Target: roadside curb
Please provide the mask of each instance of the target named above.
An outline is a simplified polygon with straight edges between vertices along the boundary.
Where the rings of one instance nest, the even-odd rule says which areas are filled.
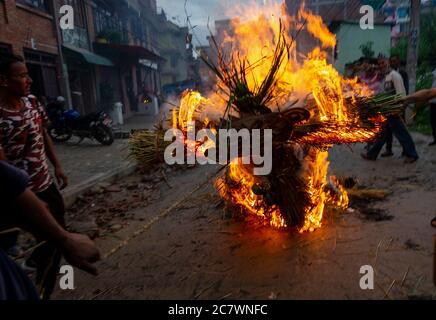
[[[137,167],[137,164],[128,164],[114,169],[108,172],[97,174],[75,186],[65,192],[61,192],[64,199],[65,207],[68,209],[73,205],[76,200],[78,196],[91,189],[98,183],[110,183],[130,175],[134,172]]]

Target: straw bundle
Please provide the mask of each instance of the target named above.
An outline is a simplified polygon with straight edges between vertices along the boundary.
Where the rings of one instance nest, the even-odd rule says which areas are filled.
[[[132,134],[129,139],[129,158],[135,160],[139,164],[147,168],[151,167],[156,164],[163,163],[165,150],[171,142],[164,141],[164,136],[165,132],[161,130],[151,131],[153,130],[144,130],[142,131],[138,131]]]

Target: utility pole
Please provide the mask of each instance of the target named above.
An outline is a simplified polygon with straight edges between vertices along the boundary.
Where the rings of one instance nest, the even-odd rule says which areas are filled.
[[[69,81],[68,71],[63,54],[62,45],[63,39],[59,22],[59,10],[58,1],[52,0],[51,4],[53,9],[54,25],[56,38],[57,38],[58,51],[59,63],[61,68],[60,73],[61,71],[61,78],[62,94],[66,96],[67,105],[72,109],[72,102],[71,91]]]
[[[409,31],[408,39],[407,62],[407,71],[409,78],[409,88],[410,93],[414,93],[416,90],[416,74],[418,58],[419,35],[420,33],[420,4],[421,0],[411,0],[410,16]]]

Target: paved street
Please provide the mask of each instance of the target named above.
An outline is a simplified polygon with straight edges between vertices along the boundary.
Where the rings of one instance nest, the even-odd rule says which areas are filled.
[[[369,163],[359,157],[364,145],[336,147],[330,152],[331,172],[341,177],[356,177],[361,187],[385,191],[389,195],[381,201],[369,200],[352,204],[353,210],[343,213],[327,212],[323,227],[314,233],[294,234],[265,227],[249,217],[224,215],[213,185],[216,168],[208,165],[185,171],[167,172],[167,181],[154,182],[154,178],[138,175],[117,182],[118,188],[112,187],[111,195],[91,196],[92,209],[76,211],[90,219],[94,218],[100,226],[111,225],[101,232],[105,235],[96,239],[102,254],[102,261],[97,264],[100,272],[96,278],[79,271],[76,275],[76,289],[72,291],[58,290],[54,299],[409,299],[415,297],[424,298],[436,294],[432,282],[433,237],[434,231],[429,222],[434,215],[434,196],[436,181],[433,172],[436,150],[427,146],[429,137],[413,134],[422,158],[417,163],[405,166],[399,156],[402,150],[396,141],[394,148],[395,157]],[[375,271],[375,290],[362,290],[359,285],[361,275],[359,271],[362,265],[372,265]],[[106,222],[103,216],[118,213],[126,221]],[[134,204],[133,209],[119,209]],[[118,230],[111,234],[106,229]]]
[[[70,185],[62,192],[66,197],[67,205],[71,204],[70,195],[74,196],[98,182],[109,178],[117,174],[121,176],[132,171],[134,164],[127,159],[128,153],[127,139],[116,139],[113,145],[109,146],[101,146],[98,142],[86,139],[77,145],[77,138],[73,138],[70,142],[60,144],[56,144],[56,149],[66,174],[69,178]],[[130,132],[130,130],[149,129],[153,127],[155,121],[155,117],[145,116],[136,116],[126,121],[127,122],[120,128],[115,128],[115,130],[121,130],[124,132]]]

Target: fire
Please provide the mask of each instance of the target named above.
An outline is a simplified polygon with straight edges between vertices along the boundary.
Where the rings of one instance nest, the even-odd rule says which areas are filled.
[[[178,112],[174,108],[173,113],[173,128],[179,128],[185,132],[187,132],[189,128],[188,129],[188,124],[195,120],[194,114],[201,111],[201,104],[207,100],[198,92],[194,91],[187,91],[183,94]]]
[[[222,198],[228,200],[232,203],[245,208],[248,213],[261,217],[273,227],[280,228],[286,228],[287,226],[285,221],[281,215],[279,209],[275,206],[268,206],[265,199],[265,195],[255,193],[256,188],[260,188],[261,182],[253,176],[253,174],[247,170],[247,167],[241,164],[240,159],[237,159],[229,164],[229,174],[228,179],[231,181],[226,181],[222,178],[218,179],[216,184]]]
[[[305,137],[297,143],[314,146],[337,143],[347,143],[365,141],[375,136],[380,128],[376,127],[372,130],[361,128],[357,125],[359,118],[352,108],[359,95],[370,93],[368,88],[357,83],[356,79],[344,79],[332,65],[327,62],[329,55],[321,48],[335,48],[336,38],[323,23],[321,18],[310,13],[301,8],[295,18],[285,15],[284,5],[272,4],[268,6],[254,6],[231,9],[238,13],[239,19],[232,21],[232,32],[226,33],[222,42],[222,49],[231,63],[238,61],[246,61],[248,67],[244,70],[249,90],[254,93],[262,90],[261,85],[273,64],[274,54],[282,28],[288,29],[284,36],[288,45],[288,54],[278,70],[278,78],[273,88],[276,99],[267,107],[274,111],[282,111],[290,101],[299,100],[298,106],[309,105],[311,114],[310,124],[327,123],[332,125]],[[335,177],[328,178],[328,152],[310,147],[304,157],[305,167],[298,173],[306,182],[311,204],[305,208],[305,222],[299,228],[300,232],[312,232],[321,227],[326,205],[332,205],[345,210],[348,206],[348,194]],[[278,207],[270,202],[267,195],[261,192],[263,180],[250,173],[249,167],[236,160],[229,165],[228,176],[217,181],[217,186],[222,197],[229,202],[242,208],[246,212],[263,218],[273,227],[281,228],[288,227]],[[195,118],[195,112],[203,105],[209,105],[218,100],[215,92],[208,100],[196,92],[188,92],[183,96],[178,116],[174,115],[173,125],[186,129],[186,123]],[[298,55],[296,44],[290,36],[291,26],[304,27],[321,42],[321,47],[315,47],[304,59],[302,63],[297,60]],[[222,89],[219,80],[216,87]]]
[[[283,64],[279,72],[280,76],[275,94],[287,98],[291,96],[300,97],[309,96],[314,100],[312,120],[324,122],[334,121],[335,125],[341,127],[339,131],[317,132],[319,140],[336,138],[345,142],[354,141],[361,141],[362,137],[367,138],[371,137],[377,133],[361,130],[356,130],[352,132],[345,130],[354,119],[346,107],[346,98],[344,89],[348,88],[351,93],[351,99],[365,90],[358,85],[356,81],[345,80],[327,61],[326,53],[319,48],[314,48],[301,65],[296,60],[291,58]],[[321,18],[305,11],[303,7],[299,10],[298,17],[283,16],[284,8],[273,4],[265,9],[256,7],[252,10],[246,9],[241,16],[240,20],[234,22],[234,36],[227,35],[225,42],[232,43],[239,58],[246,59],[252,65],[262,61],[248,72],[248,83],[251,90],[258,90],[257,85],[262,82],[271,66],[273,53],[279,32],[280,25],[278,17],[282,17],[282,21],[288,28],[291,22],[299,18],[297,25],[301,26],[304,20],[309,32],[319,39],[323,48],[333,48],[336,44],[336,38],[322,22]],[[327,160],[329,153],[313,149],[305,159],[307,167],[302,174],[306,180],[311,200],[311,205],[305,209],[306,217],[304,224],[300,229],[301,232],[314,230],[321,227],[325,207],[328,201],[343,208],[348,205],[346,191],[337,183],[338,189],[340,193],[339,200],[333,201],[326,191],[329,162]],[[231,192],[232,201],[246,208],[248,212],[265,217],[266,206],[252,190],[256,179],[240,165],[233,163],[230,170],[233,181],[240,181],[240,187],[235,189]],[[285,224],[279,209],[275,209],[272,215],[266,215],[273,226],[283,227]],[[288,37],[287,42],[293,44],[289,50],[296,50],[294,43]],[[290,53],[289,57],[297,56]],[[269,106],[272,110],[275,106]]]
[[[307,29],[310,33],[321,41],[323,47],[327,47],[334,48],[336,45],[336,36],[330,32],[328,28],[324,24],[321,17],[312,15],[304,10],[304,2],[303,5],[300,9],[298,13],[301,19],[307,20]]]

